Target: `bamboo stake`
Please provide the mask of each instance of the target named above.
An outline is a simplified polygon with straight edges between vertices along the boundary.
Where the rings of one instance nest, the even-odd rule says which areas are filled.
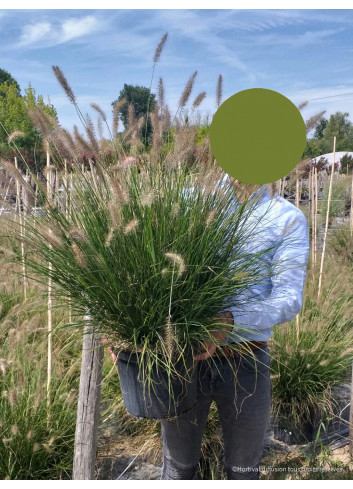
[[[21,251],[21,259],[22,265],[23,281],[24,297],[24,301],[28,300],[27,299],[27,288],[26,271],[25,261],[24,238],[24,225],[21,204],[21,190],[23,191],[23,187],[21,188],[20,184],[18,180],[16,180],[16,210],[18,210],[20,229]],[[18,171],[18,166],[17,157],[14,158],[15,163],[15,167]]]
[[[296,205],[299,209],[300,202],[299,185],[298,170],[296,170],[297,177],[296,178]]]
[[[315,255],[314,257],[315,241],[315,234],[314,213],[314,204],[315,200],[314,195],[314,167],[311,172],[310,184],[311,194],[311,219],[312,239],[311,249],[312,255],[312,262],[314,265]]]
[[[4,200],[4,205],[1,207],[0,212],[0,216],[1,216],[5,207],[4,206],[6,203],[7,196],[11,185],[11,183],[13,179],[13,177],[10,177],[9,183],[3,200]]]
[[[326,217],[325,230],[324,236],[323,247],[321,258],[319,277],[318,292],[318,298],[320,297],[321,291],[322,276],[323,270],[324,260],[328,230],[329,218],[330,206],[332,191],[332,186],[334,171],[334,167],[336,147],[336,137],[335,135],[333,145],[333,160],[332,164],[330,181],[329,188]]]
[[[349,425],[349,453],[352,460],[353,458],[353,361],[352,364],[352,372],[351,391],[350,406]]]
[[[48,288],[48,301],[47,305],[48,317],[48,353],[47,376],[47,403],[48,413],[47,422],[49,426],[50,415],[49,410],[51,394],[51,388],[52,366],[52,280],[51,278],[52,264],[53,263],[49,262],[48,267],[49,267]],[[47,151],[47,197],[49,201],[52,201],[52,173],[50,167],[50,155]],[[49,244],[49,248],[52,248],[51,244]],[[49,228],[49,234],[51,231]]]
[[[350,229],[351,237],[353,234],[353,169],[352,172],[352,176],[351,193],[351,198],[350,215]]]
[[[319,191],[318,186],[318,177],[317,168],[315,168],[314,171],[315,191],[314,212],[314,263],[316,266],[317,250],[317,237],[318,233],[317,224],[318,204],[318,195]]]

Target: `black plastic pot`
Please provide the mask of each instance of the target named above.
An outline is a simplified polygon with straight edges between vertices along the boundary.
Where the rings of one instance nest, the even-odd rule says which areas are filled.
[[[149,418],[157,420],[171,418],[178,416],[190,410],[196,405],[197,387],[197,380],[196,369],[191,354],[186,357],[185,364],[181,361],[174,366],[179,375],[169,376],[167,372],[160,367],[157,369],[154,365],[148,375],[150,382],[146,380],[147,373],[145,369],[142,372],[139,367],[139,354],[128,351],[119,351],[117,364],[124,404],[128,412],[133,416],[139,418]],[[145,379],[143,373],[146,372]]]

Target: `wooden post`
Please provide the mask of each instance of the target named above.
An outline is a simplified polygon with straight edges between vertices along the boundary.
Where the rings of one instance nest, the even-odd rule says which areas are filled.
[[[100,337],[94,335],[92,331],[92,326],[86,324],[84,329],[82,357],[77,418],[74,449],[73,474],[73,480],[93,480],[95,466],[97,429],[99,423],[102,370],[104,351]]]
[[[336,144],[336,136],[334,137],[333,150],[333,160],[332,164],[330,181],[329,188],[327,207],[327,211],[326,218],[324,238],[323,244],[323,248],[321,258],[319,277],[318,292],[318,298],[320,297],[321,289],[322,277],[324,261],[325,251],[326,247],[326,243],[328,231],[329,217],[331,197],[332,193],[332,186],[334,171],[335,158]]]
[[[352,364],[352,372],[351,391],[350,406],[349,425],[349,453],[352,460],[353,458],[353,361]]]

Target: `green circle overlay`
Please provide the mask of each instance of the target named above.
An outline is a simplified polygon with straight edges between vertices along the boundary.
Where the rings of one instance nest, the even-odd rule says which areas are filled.
[[[290,173],[300,160],[306,145],[306,130],[304,121],[297,107],[287,98],[278,92],[261,88],[255,88],[238,92],[226,100],[218,109],[213,118],[209,132],[212,151],[218,163],[229,175],[243,183],[254,184],[272,183]]]

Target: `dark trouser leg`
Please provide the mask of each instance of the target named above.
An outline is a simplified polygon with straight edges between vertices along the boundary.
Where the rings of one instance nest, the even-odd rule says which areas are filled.
[[[219,382],[214,392],[214,396],[219,412],[220,421],[222,426],[224,445],[224,461],[228,479],[235,480],[259,479],[259,463],[262,455],[264,438],[270,414],[271,396],[271,390],[269,366],[270,362],[267,346],[262,351],[259,349],[254,351],[256,361],[248,354],[240,360],[238,356],[232,359],[232,367],[237,370],[236,380],[232,382],[227,379],[223,382]]]
[[[175,420],[171,421],[161,421],[161,435],[163,446],[163,455],[162,480],[192,480],[196,473],[200,457],[202,437],[208,415],[211,402],[210,377],[205,366],[200,364],[198,370],[198,385],[197,406],[191,411],[182,415]]]

